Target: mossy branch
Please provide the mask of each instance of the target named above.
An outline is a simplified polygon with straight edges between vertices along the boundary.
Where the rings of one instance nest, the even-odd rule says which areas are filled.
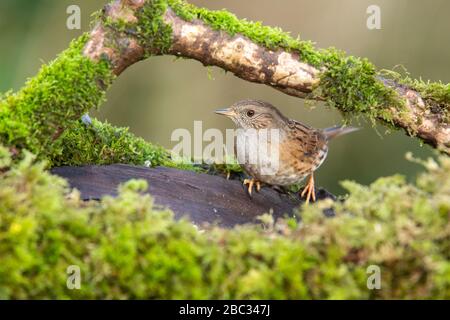
[[[129,65],[150,55],[168,54],[195,59],[206,65],[214,65],[222,68],[245,80],[269,85],[287,94],[302,98],[322,100],[344,112],[357,116],[362,114],[397,128],[404,129],[408,135],[415,136],[445,153],[450,154],[450,86],[439,83],[427,83],[409,78],[392,71],[378,70],[368,60],[346,55],[341,51],[334,49],[315,49],[311,42],[293,38],[279,29],[267,27],[260,24],[238,19],[228,11],[212,11],[196,7],[179,0],[127,1],[115,1],[104,12],[102,20],[96,27],[84,53],[95,59],[107,53],[113,62],[115,74],[119,74]],[[112,40],[119,49],[111,51]],[[124,50],[123,43],[128,43]]]
[[[64,153],[64,146],[57,142],[64,130],[77,130],[81,115],[102,102],[106,91],[115,77],[132,64],[153,55],[167,54],[196,59],[206,65],[216,65],[245,80],[269,85],[287,94],[303,98],[322,100],[344,112],[357,116],[362,114],[399,128],[450,155],[450,86],[437,83],[426,83],[408,78],[392,72],[379,72],[368,60],[346,55],[335,49],[315,49],[311,42],[293,38],[279,29],[267,27],[257,23],[240,20],[227,11],[211,11],[190,5],[181,0],[115,0],[104,8],[91,32],[74,41],[55,61],[42,68],[38,75],[27,82],[24,88],[15,94],[7,93],[0,101],[0,142],[16,151],[25,148],[42,157],[51,158]]]

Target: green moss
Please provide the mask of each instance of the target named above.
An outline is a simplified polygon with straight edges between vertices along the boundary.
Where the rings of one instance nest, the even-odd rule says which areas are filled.
[[[399,84],[415,90],[419,93],[429,107],[431,113],[439,115],[443,118],[443,122],[450,123],[450,84],[445,84],[441,82],[436,82],[424,81],[421,79],[413,79],[405,69],[402,75],[398,72],[389,70],[381,70],[380,73],[388,79],[393,80]]]
[[[155,145],[145,141],[145,140],[130,133],[127,128],[116,127],[106,122],[101,122],[92,117],[90,124],[86,124],[79,120],[76,126],[64,132],[61,137],[56,143],[55,152],[49,156],[49,160],[52,166],[71,165],[96,164],[100,165],[118,163],[123,163],[150,166],[164,166],[187,170],[200,171],[202,169],[195,167],[193,163],[177,161],[171,158],[169,151],[160,146]]]
[[[47,65],[43,65],[37,76],[28,80],[23,89],[14,94],[8,93],[1,98],[0,105],[0,142],[18,149],[26,148],[43,157],[52,153],[54,149],[54,141],[64,128],[71,128],[82,115],[91,108],[96,107],[104,100],[105,91],[111,82],[113,77],[110,70],[108,61],[102,60],[97,63],[82,55],[82,50],[89,36],[84,35],[78,39],[73,41],[68,49],[59,55],[57,59]]]
[[[187,3],[182,0],[166,0],[175,13],[182,18],[188,21],[195,19],[200,19],[215,30],[222,30],[233,36],[237,34],[242,34],[255,42],[270,49],[283,49],[291,52],[295,52],[299,53],[302,60],[316,66],[320,66],[322,62],[321,54],[314,47],[312,42],[308,41],[302,41],[298,38],[292,38],[289,33],[283,31],[279,28],[265,26],[260,22],[247,21],[246,19],[239,19],[233,14],[225,10],[212,11],[204,8],[200,8]]]
[[[58,141],[58,152],[53,153],[50,158],[52,165],[56,166],[65,165],[100,164],[125,163],[154,166],[163,164],[169,161],[169,154],[164,148],[153,145],[129,133],[127,128],[118,128],[106,123],[102,123],[93,118],[91,124],[85,124],[79,119],[78,125],[69,130],[66,130]]]
[[[322,50],[324,65],[327,69],[321,76],[320,86],[315,90],[314,95],[324,97],[328,105],[338,108],[339,110],[352,116],[365,115],[375,124],[375,119],[382,120],[386,123],[392,123],[392,115],[388,108],[395,107],[401,110],[405,103],[394,90],[386,87],[382,82],[378,80],[378,73],[374,65],[367,60],[351,56],[347,56],[343,51],[332,49]]]
[[[101,18],[105,26],[109,27],[118,32],[129,34],[138,39],[140,45],[144,48],[147,57],[154,53],[163,54],[170,48],[172,31],[171,26],[164,23],[163,19],[163,15],[166,11],[168,6],[167,0],[148,0],[142,7],[138,9],[134,16],[137,18],[138,23],[132,23],[124,21],[119,18],[114,18],[102,16]]]
[[[205,164],[204,167],[208,173],[213,174],[220,174],[224,175],[228,178],[227,179],[231,177],[232,176],[240,176],[244,173],[242,168],[237,161],[236,157],[227,156],[225,159],[224,163],[219,163]]]
[[[265,299],[328,298],[340,299],[347,298],[450,298],[450,227],[448,217],[450,213],[450,159],[442,158],[440,163],[426,161],[428,171],[420,176],[416,184],[409,184],[400,176],[379,179],[370,186],[362,186],[352,182],[344,183],[350,194],[345,203],[320,202],[301,212],[304,221],[298,225],[291,219],[274,222],[269,214],[260,218],[265,226],[245,226],[228,230],[215,227],[207,227],[200,231],[187,221],[174,221],[170,211],[155,207],[151,197],[140,193],[147,188],[144,181],[131,181],[120,187],[118,198],[105,197],[99,202],[80,201],[78,192],[68,189],[66,181],[45,171],[45,164],[35,162],[31,153],[26,153],[21,162],[12,164],[6,150],[0,146],[0,216],[0,298],[109,298],[222,299],[261,298]],[[368,290],[366,269],[371,264],[381,268],[381,290]],[[81,290],[67,289],[67,267],[77,265],[81,271]],[[321,208],[335,205],[336,218],[324,219]]]
[[[139,21],[136,30],[138,35],[138,39],[140,39],[145,48],[156,48],[161,53],[165,53],[170,48],[172,31],[171,26],[164,23],[162,15],[164,14],[167,9],[167,1],[163,0],[150,0],[140,9],[139,9],[136,16]]]

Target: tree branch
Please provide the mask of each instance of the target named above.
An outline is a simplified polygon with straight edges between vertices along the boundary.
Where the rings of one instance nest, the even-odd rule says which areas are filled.
[[[60,146],[55,150],[55,144],[64,130],[76,128],[81,115],[102,102],[106,91],[115,76],[119,75],[129,66],[150,56],[168,54],[197,60],[206,65],[214,65],[222,68],[245,80],[265,84],[292,96],[323,101],[345,113],[355,116],[363,115],[367,117],[406,131],[408,135],[415,136],[445,153],[450,155],[450,86],[439,83],[425,83],[391,72],[379,72],[368,60],[346,55],[336,49],[317,49],[308,41],[295,39],[278,29],[238,19],[227,11],[211,11],[190,5],[181,0],[116,0],[104,7],[95,26],[90,33],[73,42],[70,47],[52,63],[45,67],[16,94],[7,94],[0,102],[0,142],[17,149],[26,148],[43,157],[64,153]]]
[[[284,92],[300,97],[306,97],[306,93],[310,93],[319,81],[319,70],[301,61],[298,53],[291,53],[281,50],[273,51],[257,44],[244,36],[239,34],[232,36],[220,30],[213,30],[198,18],[190,22],[184,20],[179,17],[169,7],[164,16],[164,21],[172,26],[172,44],[168,53],[197,60],[206,65],[214,65],[222,68],[245,80],[269,85]]]
[[[269,28],[236,19],[219,28],[208,20],[208,14],[220,19],[220,13],[231,19],[234,17],[222,12],[210,12],[176,1],[146,1],[118,0],[106,7],[103,20],[109,23],[99,23],[91,33],[91,38],[83,52],[88,56],[97,59],[104,54],[108,55],[114,66],[114,73],[119,74],[127,67],[150,54],[169,54],[197,60],[206,65],[214,65],[228,71],[245,80],[268,85],[287,94],[302,98],[324,100],[343,111],[356,115],[362,113],[405,130],[408,135],[416,136],[434,147],[448,154],[450,153],[449,100],[447,96],[443,99],[429,94],[426,98],[417,90],[410,85],[403,84],[401,79],[394,80],[379,75],[366,60],[346,56],[333,50],[317,50],[309,46],[308,42],[292,39],[277,30],[272,32],[283,38],[273,47],[273,43],[263,44],[249,34],[230,31],[231,23],[237,31],[254,28],[267,32]],[[165,48],[154,46],[155,38],[145,38],[140,19],[148,19],[149,16],[139,14],[148,6],[156,6],[162,3],[169,4],[161,11],[162,25],[170,26],[170,44]],[[361,79],[368,81],[368,85],[374,87],[361,86]],[[126,26],[127,32],[121,32],[119,23]],[[186,10],[192,15],[186,19]],[[450,92],[450,88],[443,86],[445,90]]]
[[[326,96],[313,95],[314,89],[320,87],[321,75],[327,71],[323,68],[320,70],[307,63],[302,62],[299,54],[280,50],[274,51],[259,45],[242,35],[231,36],[221,31],[213,30],[200,20],[188,22],[176,16],[172,10],[168,9],[163,20],[172,26],[173,32],[173,42],[169,54],[196,59],[206,65],[214,65],[222,68],[245,80],[260,83],[271,86],[287,94],[302,98],[313,98],[319,100],[327,100]],[[395,126],[405,129],[408,134],[417,136],[429,144],[449,154],[450,150],[450,126],[440,109],[433,113],[432,100],[427,103],[417,91],[409,87],[379,76],[377,80],[387,87],[396,91],[404,103],[404,107],[395,104],[389,106],[385,109]],[[384,121],[387,115],[380,115],[379,119]]]

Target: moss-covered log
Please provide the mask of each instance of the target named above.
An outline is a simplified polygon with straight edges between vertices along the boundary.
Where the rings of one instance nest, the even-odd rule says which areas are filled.
[[[117,198],[106,196],[99,201],[81,202],[78,191],[69,189],[66,181],[45,171],[43,163],[35,163],[28,153],[21,162],[13,164],[6,149],[0,147],[0,298],[100,298],[226,299],[255,298],[271,299],[324,298],[340,299],[345,298],[450,298],[450,160],[445,156],[440,164],[431,161],[425,164],[429,170],[412,185],[399,176],[380,179],[367,187],[349,182],[344,184],[351,194],[344,203],[327,202],[308,207],[301,213],[302,221],[300,225],[293,219],[274,221],[270,214],[260,217],[262,226],[250,225],[229,229],[210,227],[196,228],[186,220],[175,221],[171,212],[154,205],[151,196],[141,194],[147,188],[144,181],[130,181],[120,188]],[[81,273],[81,288],[72,290],[66,286],[68,266],[79,266]],[[381,288],[372,290],[367,287],[369,265],[380,267]],[[331,205],[335,206],[336,218],[324,218],[321,209]]]

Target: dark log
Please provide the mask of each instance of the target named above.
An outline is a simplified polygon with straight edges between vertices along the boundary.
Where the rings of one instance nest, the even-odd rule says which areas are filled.
[[[270,187],[263,187],[260,192],[256,192],[250,197],[239,180],[228,180],[222,176],[205,174],[162,167],[154,168],[117,164],[102,166],[61,167],[51,169],[52,173],[65,178],[69,181],[70,186],[79,190],[84,200],[100,199],[104,195],[117,195],[117,188],[119,184],[132,179],[144,179],[148,181],[149,187],[148,191],[154,198],[156,204],[170,208],[175,214],[175,218],[187,217],[196,224],[215,223],[223,227],[231,227],[239,224],[252,223],[258,223],[257,216],[272,211],[274,218],[294,215],[293,210],[302,203],[300,199],[292,195],[280,192]],[[334,196],[323,190],[317,190],[318,199]],[[327,211],[327,215],[333,212]]]

